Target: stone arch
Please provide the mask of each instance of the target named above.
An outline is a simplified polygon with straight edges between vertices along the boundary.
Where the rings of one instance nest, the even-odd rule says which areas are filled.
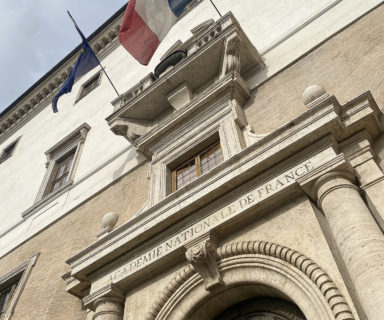
[[[147,314],[145,320],[197,319],[201,320],[210,319],[212,311],[221,312],[232,304],[240,302],[232,297],[251,298],[252,294],[261,294],[279,297],[289,300],[294,303],[300,308],[307,318],[313,320],[318,319],[353,320],[354,316],[348,304],[336,286],[324,270],[309,258],[292,249],[273,243],[262,241],[248,241],[231,243],[218,248],[216,252],[218,267],[223,279],[224,285],[211,292],[205,290],[202,278],[190,264],[173,278],[169,284],[160,294]]]

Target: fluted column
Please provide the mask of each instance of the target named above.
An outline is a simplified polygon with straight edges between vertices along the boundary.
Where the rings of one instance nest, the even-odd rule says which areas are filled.
[[[97,299],[94,303],[95,311],[92,320],[123,320],[124,309],[121,299],[112,297],[104,297],[106,298],[101,298]]]
[[[365,203],[361,197],[358,187],[353,183],[354,177],[351,173],[344,171],[336,171],[327,173],[318,178],[314,184],[314,190],[317,197],[318,203],[327,219],[333,236],[339,250],[354,284],[357,294],[369,320],[376,320],[383,319],[384,311],[384,236]]]

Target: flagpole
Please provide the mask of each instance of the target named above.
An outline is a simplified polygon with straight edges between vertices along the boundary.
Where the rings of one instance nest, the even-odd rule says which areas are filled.
[[[213,2],[213,0],[210,0],[210,1],[216,10],[220,17],[222,17],[222,15],[216,6]]]
[[[100,62],[96,55],[93,51],[91,47],[89,46],[92,51],[94,54],[97,60],[99,65],[109,81],[111,85],[115,91],[118,97],[120,97],[120,95],[110,78],[109,76]],[[68,9],[67,12],[70,18],[74,24],[77,29],[80,30],[75,20],[70,13]],[[83,33],[81,32],[80,32],[81,34]]]

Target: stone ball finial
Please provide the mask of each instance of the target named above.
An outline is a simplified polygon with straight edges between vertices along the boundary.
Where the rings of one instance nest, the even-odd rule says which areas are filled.
[[[322,86],[318,85],[311,85],[305,89],[302,95],[302,99],[304,104],[307,106],[309,105],[316,100],[323,96],[328,96],[327,92]]]
[[[105,214],[102,219],[102,229],[105,229],[112,230],[115,226],[117,222],[119,217],[116,213],[112,212],[108,212],[110,213]]]

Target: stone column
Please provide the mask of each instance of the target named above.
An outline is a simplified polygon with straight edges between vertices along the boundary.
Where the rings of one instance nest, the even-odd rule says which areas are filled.
[[[384,236],[365,203],[361,197],[359,189],[353,182],[355,179],[351,173],[344,171],[336,171],[327,173],[318,178],[314,184],[313,189],[316,193],[318,204],[322,210],[328,221],[332,234],[348,270],[355,287],[357,295],[367,315],[369,320],[376,320],[383,319],[384,311]]]
[[[105,297],[97,299],[94,303],[95,311],[92,320],[123,320],[124,310],[123,303],[121,299],[112,297]]]

